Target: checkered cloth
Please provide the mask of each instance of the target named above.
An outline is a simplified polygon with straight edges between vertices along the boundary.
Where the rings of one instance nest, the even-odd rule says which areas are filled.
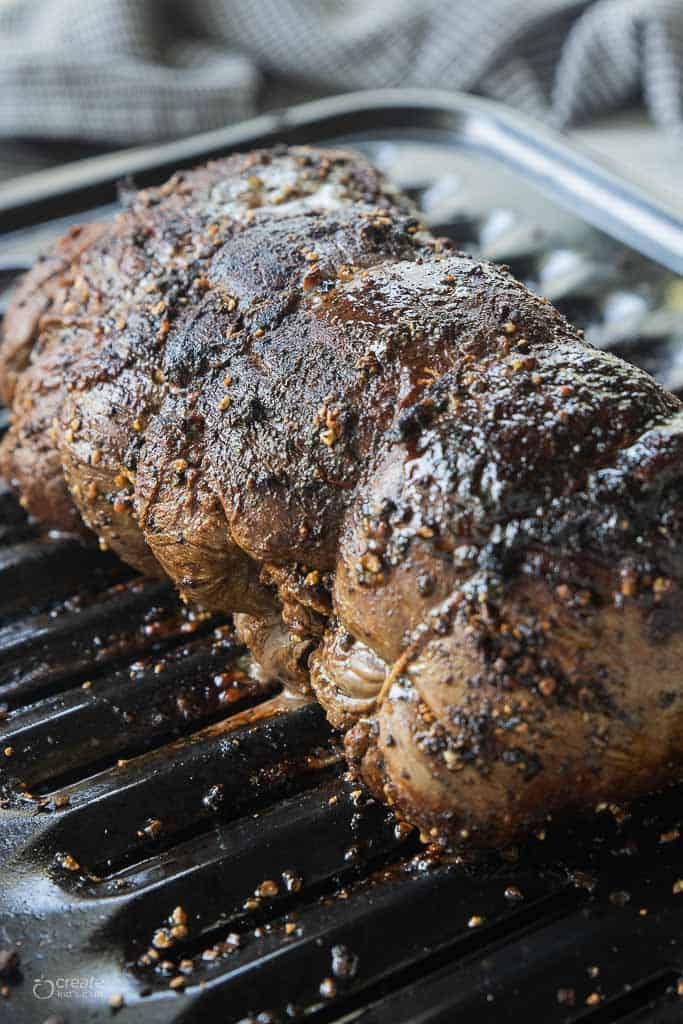
[[[642,98],[654,121],[663,128],[683,132],[683,0],[433,0],[182,0],[0,0],[0,138],[78,139],[125,146],[217,127],[251,114],[263,104],[263,80],[303,84],[309,95],[382,86],[431,86],[467,90],[498,98],[563,127]],[[8,143],[0,143],[0,165],[9,159]],[[268,104],[279,103],[279,92],[264,97]]]

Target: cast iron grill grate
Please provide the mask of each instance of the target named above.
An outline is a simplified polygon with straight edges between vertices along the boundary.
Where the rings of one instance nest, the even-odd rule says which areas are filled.
[[[315,704],[295,703],[259,680],[226,623],[186,611],[164,583],[139,579],[117,562],[69,538],[43,535],[5,490],[0,490],[0,839],[4,878],[0,898],[0,946],[17,948],[21,965],[1,980],[12,1021],[39,1022],[57,1012],[66,1022],[105,1020],[118,1009],[123,1021],[284,1021],[304,1015],[317,1022],[473,1021],[500,1024],[525,1020],[554,1024],[683,1020],[683,895],[674,895],[683,872],[680,790],[671,790],[630,809],[602,808],[592,821],[548,828],[524,846],[476,865],[440,862],[433,852],[346,777],[336,741]],[[655,371],[671,388],[683,388],[683,339],[680,332],[681,280],[641,256],[538,200],[528,204],[523,175],[501,188],[509,169],[491,169],[480,155],[464,155],[455,141],[418,140],[416,128],[409,140],[360,140],[402,185],[409,185],[430,222],[463,246],[505,263],[587,328],[592,339]],[[28,264],[36,231],[26,230],[6,243],[0,287]],[[310,123],[308,138],[333,134],[328,122]]]

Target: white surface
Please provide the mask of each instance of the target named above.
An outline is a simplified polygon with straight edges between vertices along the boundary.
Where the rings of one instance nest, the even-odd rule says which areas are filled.
[[[594,155],[596,159],[656,196],[683,216],[683,138],[668,137],[654,128],[644,115],[628,112],[597,121],[588,126],[568,131],[568,136]]]

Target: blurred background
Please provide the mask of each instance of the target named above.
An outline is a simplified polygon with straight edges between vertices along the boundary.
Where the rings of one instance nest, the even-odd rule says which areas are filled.
[[[500,100],[568,132],[620,166],[622,172],[680,202],[683,147],[683,0],[347,0],[0,0],[0,181],[96,153],[169,139],[229,124],[259,112],[327,94],[387,86],[413,86],[463,90]]]

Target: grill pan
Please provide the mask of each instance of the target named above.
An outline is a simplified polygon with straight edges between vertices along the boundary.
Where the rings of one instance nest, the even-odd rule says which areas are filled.
[[[199,1022],[356,1022],[370,1024],[446,1022],[572,1024],[666,1024],[683,1021],[683,790],[677,787],[626,808],[610,804],[584,821],[552,824],[522,845],[479,862],[445,861],[346,776],[339,747],[316,704],[292,700],[260,680],[227,623],[182,609],[169,586],[140,578],[113,559],[68,537],[41,533],[5,489],[0,489],[0,1010],[19,1024],[48,1021]],[[118,180],[131,177],[139,187],[159,182],[174,170],[229,151],[280,142],[341,142],[362,149],[417,200],[428,223],[468,250],[504,263],[585,329],[591,340],[650,370],[672,389],[683,393],[683,225],[679,218],[544,130],[490,102],[449,94],[391,91],[328,99],[173,144],[85,161],[70,168],[31,176],[0,190],[0,288],[6,291],[49,240],[71,223],[115,211]]]

